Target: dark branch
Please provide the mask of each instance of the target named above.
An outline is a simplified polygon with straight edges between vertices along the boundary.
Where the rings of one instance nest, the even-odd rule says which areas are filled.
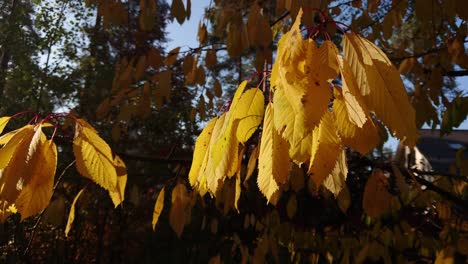
[[[446,72],[445,76],[455,77],[468,76],[468,70],[460,70],[458,71],[450,71]]]

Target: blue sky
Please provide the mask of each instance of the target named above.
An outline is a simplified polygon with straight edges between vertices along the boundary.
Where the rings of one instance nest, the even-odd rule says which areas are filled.
[[[191,16],[190,20],[180,25],[174,19],[173,23],[169,24],[167,28],[169,42],[167,46],[168,50],[180,46],[182,50],[186,50],[188,47],[193,48],[198,47],[197,35],[199,22],[202,20],[204,11],[205,8],[209,6],[210,0],[197,0],[192,2],[192,9]],[[459,86],[463,87],[465,91],[468,91],[468,75],[463,77],[458,77],[456,80]],[[397,145],[397,141],[394,139],[390,139],[387,143],[388,146],[393,148]],[[458,129],[468,129],[468,119],[465,120]]]

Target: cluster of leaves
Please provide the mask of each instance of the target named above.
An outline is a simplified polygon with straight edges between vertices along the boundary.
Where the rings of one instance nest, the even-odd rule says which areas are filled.
[[[2,147],[0,151],[1,163],[0,201],[1,205],[0,218],[2,222],[10,215],[17,212],[21,213],[21,220],[41,212],[49,205],[54,190],[54,180],[57,164],[57,147],[53,140],[59,127],[58,120],[65,117],[69,120],[75,121],[73,144],[73,148],[77,169],[81,175],[92,180],[107,190],[116,207],[123,201],[127,175],[125,164],[117,155],[113,155],[110,148],[89,123],[72,115],[51,114],[41,120],[37,114],[32,123],[7,133],[0,138]],[[73,203],[69,221],[65,232],[68,233],[74,217],[74,204],[84,190],[80,190]],[[0,126],[2,132],[11,117],[1,117]],[[54,128],[52,135],[48,139],[42,128]],[[55,124],[48,122],[55,120]]]
[[[313,39],[304,40],[300,28],[302,11],[300,11],[292,29],[279,40],[278,56],[271,73],[271,98],[264,111],[264,97],[262,91],[257,88],[245,90],[246,82],[242,83],[237,90],[231,105],[229,111],[211,120],[197,139],[192,166],[189,176],[191,185],[203,195],[208,191],[215,196],[222,188],[222,184],[226,178],[236,177],[236,194],[235,205],[240,195],[240,159],[244,154],[244,146],[261,122],[264,113],[262,133],[258,149],[259,169],[258,180],[259,190],[275,205],[279,197],[281,186],[287,182],[291,161],[302,168],[308,167],[307,172],[312,182],[317,188],[323,184],[337,196],[343,188],[347,173],[345,145],[365,155],[380,143],[378,119],[385,124],[395,136],[403,140],[408,146],[414,146],[417,138],[414,110],[410,104],[398,72],[383,52],[370,42],[354,33],[345,33],[343,42],[344,56],[340,55],[332,41],[324,41],[319,49]],[[342,86],[333,85],[332,81],[337,78],[340,73]]]

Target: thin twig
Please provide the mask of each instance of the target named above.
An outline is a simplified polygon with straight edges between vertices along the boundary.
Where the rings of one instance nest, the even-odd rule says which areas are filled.
[[[23,254],[24,257],[27,253],[31,245],[35,235],[36,231],[41,220],[47,208],[46,208],[42,210],[37,219],[32,229],[32,232],[26,248]],[[66,172],[66,171],[76,163],[76,160],[73,160],[70,164],[66,166],[60,175],[57,179],[57,181],[54,186],[53,188],[52,197],[53,195],[58,187],[58,186]]]

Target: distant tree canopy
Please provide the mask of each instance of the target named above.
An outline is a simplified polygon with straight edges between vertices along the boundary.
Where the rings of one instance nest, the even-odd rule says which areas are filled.
[[[0,6],[0,131],[4,131],[0,139],[0,234],[1,260],[13,262],[68,262],[240,262],[385,263],[416,262],[457,263],[466,261],[468,252],[468,162],[461,149],[450,172],[422,172],[394,159],[382,144],[392,135],[411,148],[418,142],[417,130],[424,125],[441,129],[441,137],[462,123],[468,114],[467,90],[457,85],[456,77],[468,75],[467,33],[468,6],[462,0],[272,1],[210,1],[200,22],[190,20],[193,1],[45,0],[34,1],[6,0]],[[167,51],[166,26],[170,23],[198,23],[198,47],[181,46]]]

